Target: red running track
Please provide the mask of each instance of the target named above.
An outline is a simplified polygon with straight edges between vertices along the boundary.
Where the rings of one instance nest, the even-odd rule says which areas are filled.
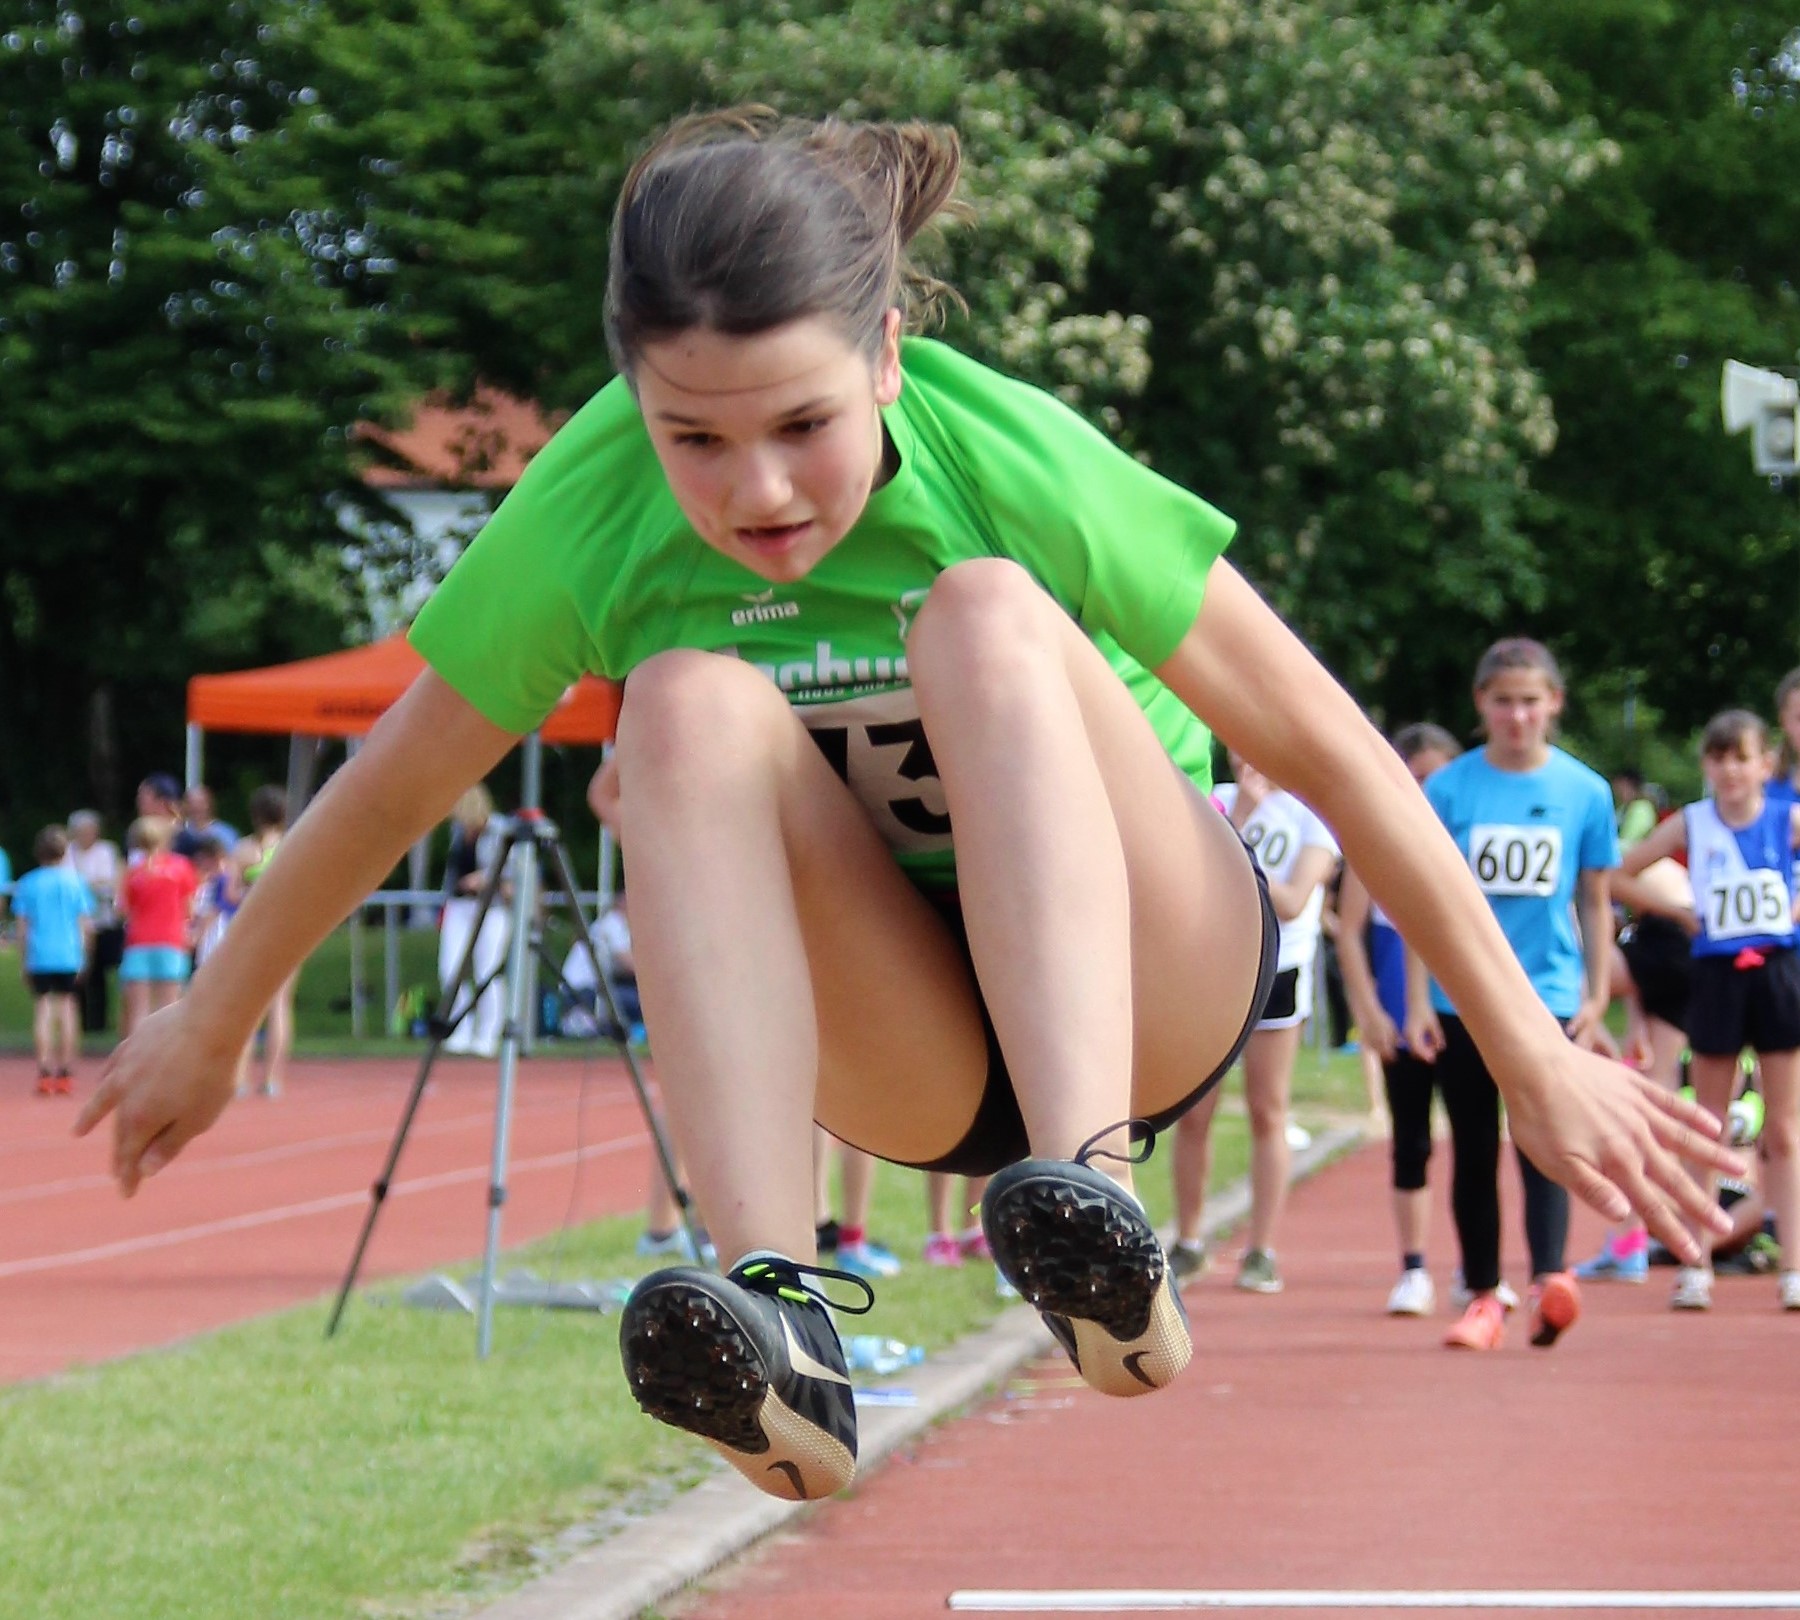
[[[1713,1314],[1676,1317],[1667,1308],[1669,1272],[1655,1271],[1647,1287],[1590,1287],[1583,1321],[1552,1351],[1530,1350],[1516,1321],[1500,1353],[1451,1353],[1438,1347],[1448,1314],[1421,1323],[1381,1314],[1395,1270],[1381,1147],[1369,1147],[1296,1190],[1283,1228],[1284,1294],[1267,1298],[1236,1293],[1227,1268],[1189,1288],[1198,1358],[1172,1389],[1137,1400],[1109,1400],[1080,1386],[1061,1357],[1042,1360],[1001,1397],[948,1425],[718,1576],[706,1592],[668,1609],[682,1620],[764,1620],[771,1614],[904,1620],[943,1616],[951,1593],[1001,1590],[1369,1593],[1442,1590],[1791,1591],[1800,1587],[1800,1543],[1792,1519],[1800,1491],[1800,1316],[1776,1310],[1774,1278],[1721,1278]],[[1447,1288],[1455,1243],[1440,1209],[1432,1243],[1440,1289]],[[1521,1283],[1516,1190],[1508,1218],[1512,1280]],[[1577,1216],[1574,1252],[1598,1245],[1599,1223]]]
[[[284,1097],[243,1099],[130,1201],[119,1198],[108,1176],[110,1122],[84,1141],[70,1135],[72,1120],[98,1069],[90,1063],[73,1099],[34,1096],[35,1068],[28,1060],[0,1057],[0,1380],[16,1381],[165,1344],[251,1316],[336,1293],[418,1068],[416,1061],[298,1062]],[[621,1062],[530,1058],[519,1064],[501,1236],[508,1246],[556,1232],[564,1223],[641,1208],[651,1172],[650,1138]],[[496,1111],[497,1065],[491,1061],[444,1059],[434,1069],[363,1265],[364,1280],[432,1269],[481,1254]]]

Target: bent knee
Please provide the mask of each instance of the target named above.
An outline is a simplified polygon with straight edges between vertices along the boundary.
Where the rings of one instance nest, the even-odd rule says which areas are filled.
[[[1043,636],[1045,647],[1052,644],[1047,633],[1062,612],[1048,593],[1020,564],[1003,558],[977,558],[959,562],[944,570],[932,584],[907,636],[908,663],[915,673],[944,663],[1019,648]]]
[[[658,653],[638,665],[626,678],[615,738],[622,769],[713,756],[713,749],[696,745],[723,738],[742,740],[758,727],[792,716],[785,699],[761,670],[733,656],[679,647]]]

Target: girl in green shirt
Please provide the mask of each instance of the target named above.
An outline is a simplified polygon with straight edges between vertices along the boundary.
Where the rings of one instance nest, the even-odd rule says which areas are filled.
[[[982,1215],[996,1258],[1096,1389],[1131,1396],[1168,1384],[1192,1353],[1184,1312],[1130,1182],[1131,1121],[1170,1122],[1221,1073],[1262,1007],[1274,930],[1254,863],[1207,795],[1207,727],[1326,817],[1371,891],[1445,984],[1494,1069],[1522,1147],[1608,1215],[1636,1203],[1672,1249],[1695,1252],[1680,1215],[1714,1216],[1677,1161],[1730,1164],[1705,1116],[1566,1041],[1523,977],[1463,864],[1404,769],[1353,703],[1221,555],[1231,522],[1119,450],[1050,397],[901,331],[946,291],[910,266],[906,245],[953,204],[961,154],[941,126],[786,122],[746,110],[683,121],[662,135],[624,181],[611,244],[606,327],[619,375],[545,450],[421,615],[413,636],[430,666],[298,823],[183,1003],[150,1021],[115,1057],[81,1130],[115,1110],[114,1173],[128,1194],[220,1115],[251,1023],[304,954],[588,671],[622,685],[616,756],[640,988],[675,1133],[727,1275],[680,1267],[645,1278],[622,1316],[626,1374],[646,1411],[703,1436],[765,1491],[810,1498],[841,1488],[854,1473],[855,1418],[840,1345],[812,1280],[811,1124],[897,1162],[973,1174],[994,1169]]]

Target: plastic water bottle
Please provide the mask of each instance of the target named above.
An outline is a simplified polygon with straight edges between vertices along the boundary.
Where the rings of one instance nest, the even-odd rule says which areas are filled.
[[[923,1361],[925,1353],[922,1347],[909,1345],[899,1340],[871,1334],[851,1336],[843,1345],[848,1369],[886,1375]]]

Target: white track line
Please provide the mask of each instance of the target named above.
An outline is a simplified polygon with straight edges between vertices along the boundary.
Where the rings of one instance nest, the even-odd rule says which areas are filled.
[[[308,1218],[368,1202],[371,1196],[367,1188],[295,1204],[275,1207],[187,1227],[177,1228],[83,1249],[0,1263],[0,1280],[111,1259],[291,1220]],[[581,1160],[600,1157],[649,1143],[648,1133],[512,1163],[508,1167],[508,1177],[564,1167]],[[480,1165],[393,1184],[389,1196],[410,1195],[487,1179],[492,1165]]]
[[[308,1138],[232,1154],[183,1160],[183,1173],[188,1176],[222,1172],[378,1142],[391,1142],[395,1133],[393,1126],[325,1137]],[[113,1185],[111,1174],[94,1173],[0,1190],[0,1207]],[[411,1127],[407,1141],[453,1134],[476,1127],[492,1132],[494,1116],[493,1109]],[[549,1112],[562,1104],[542,1102],[516,1105],[515,1116]]]
[[[1800,1610],[1800,1591],[1666,1591],[1510,1590],[1432,1591],[1239,1590],[1233,1591],[1121,1590],[969,1591],[952,1592],[947,1602],[951,1611],[1038,1614],[1092,1612],[1120,1613],[1207,1610],[1320,1610],[1367,1609],[1454,1610],[1690,1610],[1695,1611]]]

